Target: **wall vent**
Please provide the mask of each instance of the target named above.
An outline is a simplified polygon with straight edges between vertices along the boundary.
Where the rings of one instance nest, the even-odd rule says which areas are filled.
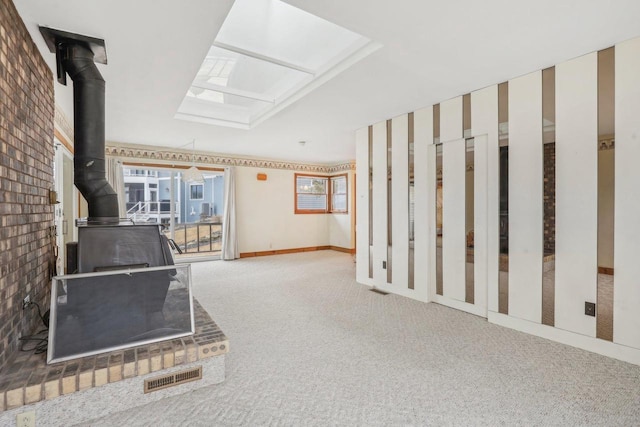
[[[198,366],[198,367],[173,373],[145,380],[144,383],[144,394],[151,392],[175,386],[184,383],[202,379],[202,366]]]

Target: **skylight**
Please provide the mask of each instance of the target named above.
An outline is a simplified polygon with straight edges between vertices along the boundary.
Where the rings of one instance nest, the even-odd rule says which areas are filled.
[[[248,129],[265,120],[379,48],[379,44],[367,38],[278,0],[236,0],[215,39],[176,114],[176,118],[193,121]]]

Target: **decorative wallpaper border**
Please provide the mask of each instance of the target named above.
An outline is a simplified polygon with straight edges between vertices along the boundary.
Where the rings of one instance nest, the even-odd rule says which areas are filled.
[[[322,165],[306,164],[294,162],[236,157],[228,156],[217,154],[208,154],[197,152],[194,154],[188,151],[184,151],[156,148],[158,147],[138,147],[114,145],[106,145],[106,155],[123,159],[141,160],[174,163],[189,164],[193,162],[200,165],[229,166],[235,166],[291,170],[315,173],[332,173],[355,170],[355,162],[349,162],[332,165]]]

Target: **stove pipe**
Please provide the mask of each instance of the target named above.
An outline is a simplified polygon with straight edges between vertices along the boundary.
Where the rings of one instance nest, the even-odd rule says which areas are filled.
[[[95,61],[106,63],[106,54],[103,40],[41,27],[41,31],[51,50],[56,53],[59,82],[66,84],[66,73],[73,81],[74,105],[74,184],[87,201],[89,214],[88,223],[107,224],[119,222],[119,212],[117,194],[106,179],[105,166],[105,82],[96,66]],[[95,58],[96,52],[100,58]]]
[[[106,179],[105,168],[105,82],[98,70],[93,60],[94,55],[91,50],[78,44],[63,44],[63,54],[62,65],[74,83],[74,134],[75,138],[74,167],[74,184],[85,198],[88,204],[89,214],[88,222],[104,223],[119,222],[119,214],[117,194]]]

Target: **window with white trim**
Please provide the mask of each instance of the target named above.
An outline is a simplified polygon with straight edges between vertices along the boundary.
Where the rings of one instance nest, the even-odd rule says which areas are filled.
[[[191,184],[190,187],[190,199],[193,200],[203,200],[204,196],[203,195],[203,184]]]

